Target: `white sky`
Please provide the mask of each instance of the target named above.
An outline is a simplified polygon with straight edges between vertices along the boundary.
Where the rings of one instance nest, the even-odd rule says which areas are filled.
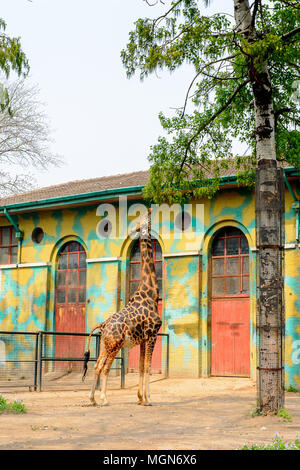
[[[7,34],[21,38],[22,47],[28,58],[31,67],[29,82],[39,84],[41,100],[46,104],[46,110],[51,122],[53,143],[52,150],[62,156],[65,161],[64,167],[50,169],[45,173],[38,173],[38,186],[46,186],[70,180],[90,178],[147,169],[149,165],[147,158],[151,145],[155,143],[161,131],[158,115],[160,111],[172,113],[171,108],[182,106],[188,85],[193,77],[193,71],[186,68],[171,74],[152,75],[141,84],[138,75],[128,80],[119,55],[128,42],[128,34],[133,28],[134,21],[140,17],[156,17],[161,10],[157,7],[150,7],[142,0],[31,0],[0,0],[0,15],[7,23]],[[214,0],[210,9],[203,8],[205,14],[216,11],[232,13],[233,0]]]

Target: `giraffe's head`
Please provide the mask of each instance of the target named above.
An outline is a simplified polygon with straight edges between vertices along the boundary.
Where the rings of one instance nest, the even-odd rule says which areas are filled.
[[[137,225],[136,228],[136,232],[139,232],[140,234],[140,238],[146,239],[149,235],[151,232],[151,213],[152,209],[150,208],[149,208],[146,214],[142,216],[141,220],[140,221]]]

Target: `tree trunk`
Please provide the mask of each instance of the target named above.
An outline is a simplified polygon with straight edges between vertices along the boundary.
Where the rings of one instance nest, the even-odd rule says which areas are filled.
[[[257,160],[255,201],[256,221],[256,241],[258,249],[258,285],[257,324],[259,333],[258,350],[259,363],[258,368],[258,407],[262,413],[276,413],[283,405],[284,397],[282,376],[283,300],[283,259],[284,247],[283,224],[284,201],[283,180],[282,170],[277,170],[277,165],[275,145],[275,130],[271,79],[266,64],[263,71],[251,78],[254,97],[256,148]]]
[[[259,160],[256,175],[255,209],[256,213],[256,236],[258,251],[257,261],[258,265],[257,279],[258,283],[257,315],[258,339],[258,409],[264,413],[276,413],[284,404],[282,364],[283,299],[283,259],[284,247],[282,226],[283,206],[283,183],[282,170],[278,171],[275,160]]]
[[[256,236],[258,252],[257,263],[258,268],[257,285],[257,314],[258,340],[258,378],[257,382],[258,398],[258,407],[262,413],[275,412],[283,406],[282,361],[283,292],[283,241],[282,218],[284,208],[283,195],[282,172],[278,171],[276,157],[274,116],[272,96],[272,85],[266,58],[263,70],[259,71],[255,70],[251,59],[248,60],[248,71],[251,81],[254,99],[256,150],[257,162],[255,200]],[[255,36],[255,32],[251,28],[252,20],[248,0],[234,0],[236,28],[250,42]]]
[[[259,363],[258,368],[258,407],[262,413],[276,413],[283,405],[284,398],[282,378],[282,362],[283,314],[283,259],[284,247],[283,224],[284,202],[283,179],[282,170],[277,170],[277,165],[275,145],[275,130],[271,80],[266,64],[262,72],[252,77],[252,85],[254,97],[256,148],[257,160],[255,202],[256,230],[256,241],[258,249],[258,287],[257,324],[259,333],[258,350]]]

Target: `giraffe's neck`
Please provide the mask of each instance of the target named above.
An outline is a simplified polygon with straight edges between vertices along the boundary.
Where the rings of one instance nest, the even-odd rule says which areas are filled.
[[[147,295],[157,301],[158,295],[158,285],[157,278],[155,270],[153,256],[152,251],[152,247],[151,236],[149,235],[147,239],[140,238],[141,265],[141,279],[138,290],[142,290],[147,293]]]

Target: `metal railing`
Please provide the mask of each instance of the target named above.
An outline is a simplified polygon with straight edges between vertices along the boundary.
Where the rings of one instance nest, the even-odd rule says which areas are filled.
[[[23,379],[25,379],[24,373],[31,375],[31,381],[28,385],[37,391],[38,362],[39,332],[22,332],[0,331],[0,381],[5,375],[6,381],[12,382],[12,377],[19,377],[21,386],[25,386]],[[23,364],[22,370],[18,365]],[[34,367],[26,367],[32,364]],[[13,367],[7,367],[6,364],[7,364]]]
[[[80,338],[88,337],[90,333],[80,333],[62,332],[44,331],[40,331],[39,334],[39,344],[38,351],[39,349],[38,359],[38,389],[41,390],[42,388],[42,378],[43,374],[42,370],[43,362],[60,362],[79,363],[84,361],[83,356],[79,358],[77,357],[72,357],[68,354],[60,357],[55,355],[55,351],[53,347],[54,346],[50,346],[50,355],[47,346],[44,340],[48,337],[53,336],[57,341],[57,337],[63,337]],[[115,360],[121,363],[120,367],[112,367],[111,370],[120,370],[121,382],[121,388],[125,388],[125,372],[123,351],[121,351],[121,357],[116,357]],[[91,362],[96,362],[98,358],[100,351],[100,340],[101,334],[96,333],[91,335],[92,338],[95,338],[96,342],[95,346],[91,345],[91,350],[94,351],[95,357],[91,356],[89,360]],[[83,346],[83,353],[85,349]]]
[[[0,331],[0,384],[1,382],[1,376],[5,375],[4,366],[7,364],[12,366],[6,372],[6,376],[9,375],[19,379],[10,384],[14,387],[26,386],[35,391],[41,391],[45,374],[45,369],[54,369],[54,363],[61,363],[64,368],[68,363],[77,367],[84,361],[83,354],[85,347],[85,341],[81,341],[79,345],[72,345],[76,339],[87,338],[89,333],[56,332],[50,331],[27,332],[5,331]],[[97,333],[92,335],[91,348],[91,357],[89,361],[96,362],[100,352],[100,340],[101,334]],[[125,364],[124,351],[122,348],[121,355],[114,359],[121,365],[110,369],[120,371],[120,384],[121,388],[125,388]],[[166,349],[166,358],[165,377],[169,377],[169,335],[161,333],[157,336],[166,337],[167,342]],[[57,347],[60,338],[64,338],[63,343],[72,347],[61,348]],[[80,357],[70,354],[70,351],[82,351],[82,356]],[[30,375],[30,383],[24,382],[25,377],[20,375],[25,373]],[[12,381],[8,376],[5,387],[9,386],[7,380]],[[2,341],[6,347],[1,349],[1,341]],[[58,352],[64,353],[58,356]],[[50,363],[50,367],[45,365]],[[60,369],[56,365],[55,369]]]

